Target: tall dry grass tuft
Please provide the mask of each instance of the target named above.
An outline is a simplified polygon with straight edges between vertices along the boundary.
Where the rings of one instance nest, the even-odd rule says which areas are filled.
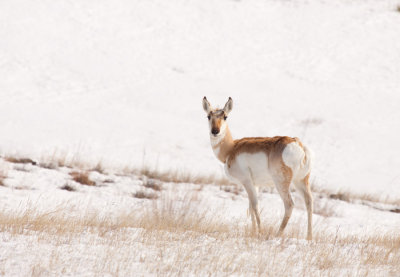
[[[94,181],[90,180],[89,175],[89,173],[87,172],[74,171],[70,173],[71,176],[74,181],[84,185],[91,186],[95,186],[96,184]]]
[[[154,201],[152,205],[145,210],[144,215],[139,218],[139,226],[149,231],[160,230],[164,230],[174,232],[185,232],[189,231],[203,234],[207,233],[207,234],[219,232],[229,232],[229,225],[221,223],[221,219],[214,215],[210,214],[210,212],[198,197],[198,193],[191,193],[185,195],[182,199],[178,200],[171,197],[164,197],[159,201]]]
[[[94,163],[84,159],[79,152],[71,153],[55,149],[51,155],[43,155],[40,159],[39,166],[49,169],[56,169],[60,167],[65,167],[74,168],[82,170],[95,170],[100,172],[102,168],[101,162]]]
[[[105,169],[101,161],[100,161],[90,170],[93,171],[97,171],[99,173],[103,174],[105,173]]]
[[[44,155],[41,157],[39,165],[44,168],[51,169],[56,169],[60,167],[70,167],[70,168],[74,167],[72,162],[73,158],[67,152],[59,151],[56,148],[50,156],[46,155]]]

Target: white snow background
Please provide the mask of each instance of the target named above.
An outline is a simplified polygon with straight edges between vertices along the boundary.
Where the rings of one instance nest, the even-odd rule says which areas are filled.
[[[147,163],[156,164],[161,168],[175,168],[204,173],[221,172],[209,146],[207,122],[200,102],[205,94],[213,105],[223,105],[230,95],[234,101],[234,109],[228,121],[234,137],[287,135],[300,137],[316,154],[314,175],[322,186],[389,194],[400,192],[400,123],[400,17],[395,8],[398,1],[355,0],[351,1],[202,1],[3,1],[0,5],[0,100],[1,152],[37,156],[58,151],[72,152],[113,164],[142,164],[144,155]]]

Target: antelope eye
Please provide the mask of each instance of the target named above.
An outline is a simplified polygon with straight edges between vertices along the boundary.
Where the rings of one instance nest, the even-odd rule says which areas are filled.
[[[211,117],[211,116],[209,114],[207,117],[209,121]]]

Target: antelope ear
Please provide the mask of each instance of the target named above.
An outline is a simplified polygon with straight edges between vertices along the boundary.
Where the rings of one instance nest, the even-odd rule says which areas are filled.
[[[231,111],[233,107],[233,101],[231,97],[229,97],[229,98],[225,105],[223,111],[224,109],[225,114],[228,115]]]
[[[206,97],[204,96],[202,103],[203,103],[203,108],[206,113],[209,114],[211,110],[211,106]]]

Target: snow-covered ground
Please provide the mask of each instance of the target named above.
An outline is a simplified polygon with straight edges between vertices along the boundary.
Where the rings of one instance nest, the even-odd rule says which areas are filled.
[[[250,233],[250,220],[246,213],[248,205],[247,196],[244,190],[230,185],[220,186],[212,184],[168,183],[126,171],[96,170],[83,171],[79,168],[48,166],[44,164],[16,163],[0,159],[1,166],[7,176],[0,187],[0,274],[10,276],[28,276],[89,275],[126,276],[154,274],[188,275],[223,274],[256,275],[274,272],[274,275],[303,275],[358,274],[367,275],[399,273],[398,262],[400,258],[398,232],[398,213],[390,211],[391,205],[376,203],[377,207],[337,200],[317,193],[314,194],[314,242],[306,243],[306,213],[302,199],[295,194],[295,209],[283,239],[275,235],[284,211],[282,202],[277,194],[263,191],[259,194],[263,230],[259,236]],[[87,172],[90,179],[94,184],[86,185],[73,180],[74,172]],[[283,267],[281,259],[290,259]]]
[[[332,192],[343,190],[359,195],[368,194],[384,199],[388,196],[395,199],[400,197],[400,50],[400,16],[398,0],[356,0],[306,1],[249,0],[97,1],[0,1],[0,156],[28,157],[39,161],[66,157],[101,164],[112,172],[106,176],[95,172],[90,175],[97,183],[94,187],[77,186],[74,192],[59,189],[71,180],[69,168],[47,169],[32,165],[13,164],[2,160],[0,172],[5,172],[4,187],[0,186],[0,206],[2,214],[19,214],[32,208],[37,212],[51,212],[61,207],[70,209],[73,216],[79,216],[81,211],[111,217],[128,210],[136,211],[156,200],[138,199],[131,196],[145,184],[140,175],[114,175],[116,168],[130,167],[139,169],[145,165],[158,170],[175,170],[203,175],[224,175],[209,145],[207,120],[200,103],[205,94],[213,105],[222,106],[230,95],[234,100],[234,108],[228,120],[234,137],[287,135],[298,137],[313,150],[316,156],[312,178],[315,187]],[[399,215],[387,211],[397,208],[384,206],[383,211],[363,205],[329,199],[316,197],[316,228],[320,217],[324,217],[322,227],[336,231],[360,234],[382,230],[389,232],[399,227]],[[164,184],[163,192],[172,190],[178,195],[201,190],[199,197],[208,201],[206,205],[228,224],[249,222],[245,212],[248,203],[244,191],[236,195],[212,185]],[[25,248],[23,233],[19,240],[10,239],[8,231],[3,234],[0,262],[0,274],[24,275],[35,266],[35,250],[49,250],[36,244],[31,253]],[[278,221],[282,213],[282,204],[276,194],[263,193],[260,197],[265,217]],[[303,225],[304,211],[299,208],[294,216]],[[52,271],[49,263],[50,273],[75,275],[73,271]],[[22,265],[14,257],[27,253]],[[141,257],[134,262],[139,269]],[[121,269],[121,274],[134,272]],[[82,240],[91,241],[89,237],[83,236]],[[78,270],[79,275],[89,273]]]

